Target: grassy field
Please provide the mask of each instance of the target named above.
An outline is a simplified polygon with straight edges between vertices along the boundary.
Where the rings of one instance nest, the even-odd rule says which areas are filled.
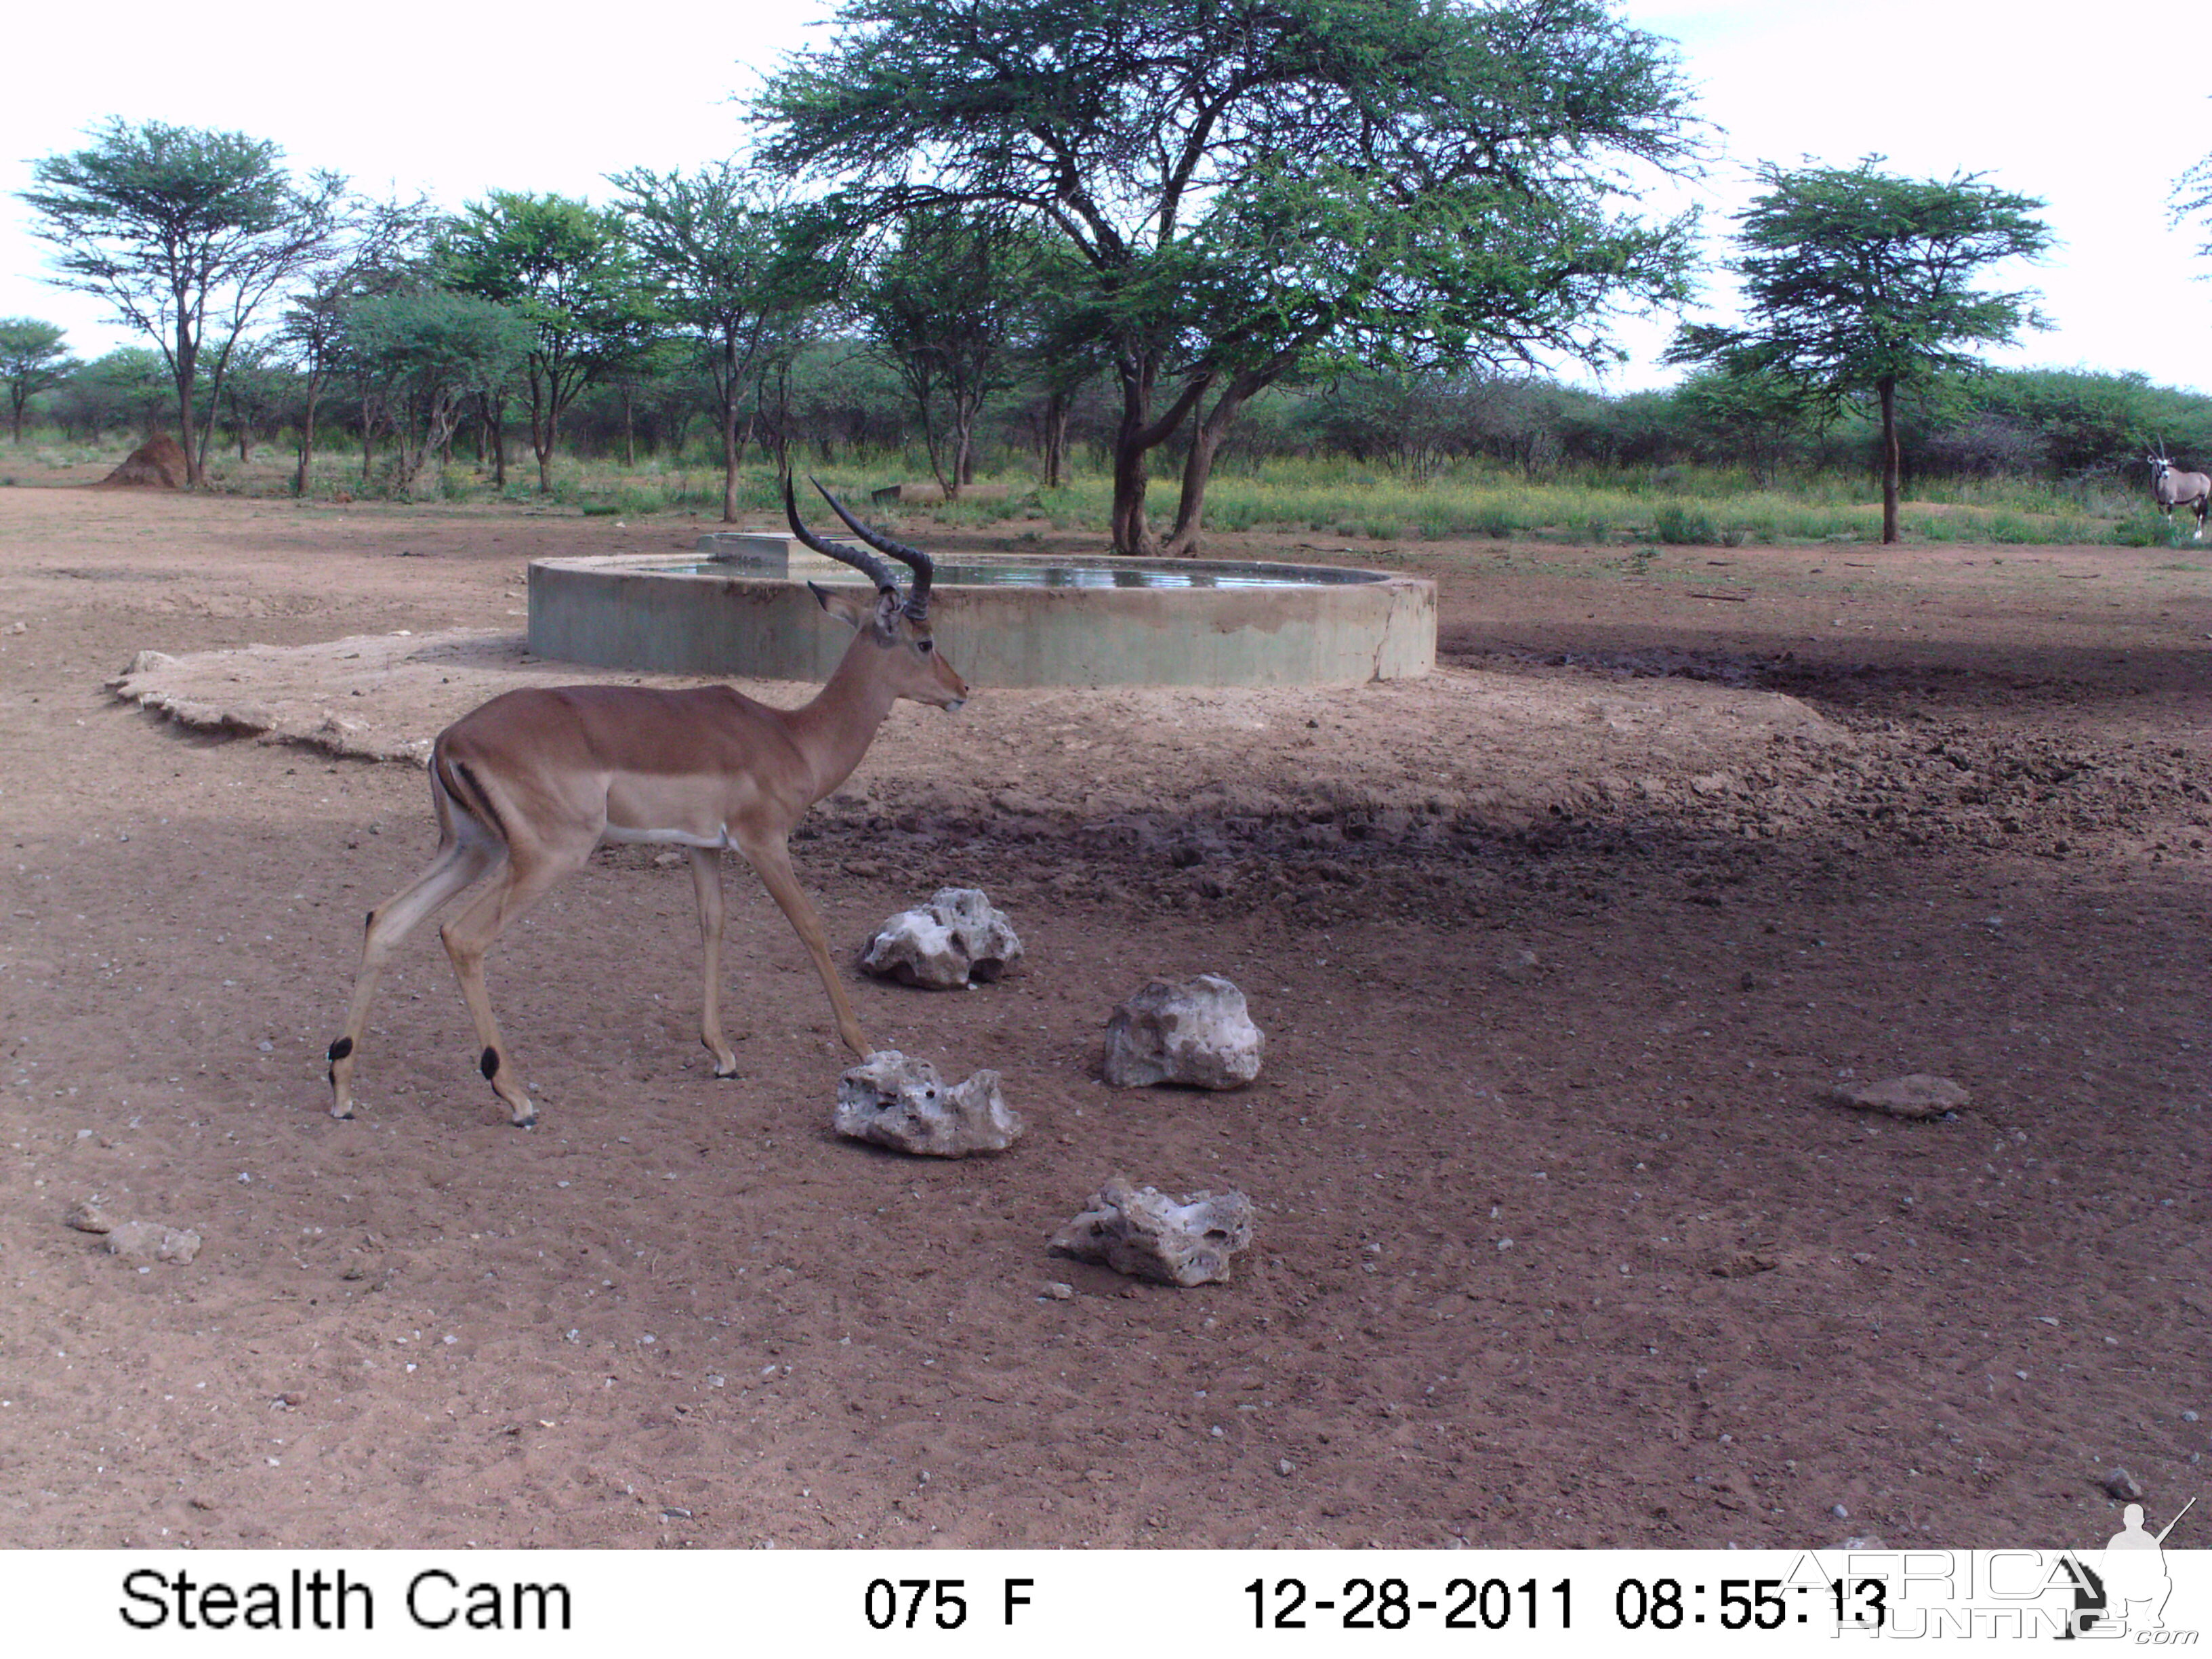
[[[1533,482],[1503,466],[1466,464],[1419,479],[1342,459],[1226,463],[1208,488],[1208,528],[1403,540],[1488,538],[1596,544],[1725,545],[1879,540],[1881,507],[1869,478],[1823,474],[1762,486],[1741,473],[1686,467],[1593,471]],[[1902,514],[1905,539],[1923,543],[2158,545],[2174,535],[2143,496],[2106,483],[2062,484],[2036,480],[1927,480],[1915,486]],[[505,490],[495,490],[489,471],[465,462],[427,480],[418,500],[544,505],[593,516],[720,512],[720,465],[697,458],[646,459],[633,468],[601,459],[563,459],[550,497],[538,495],[533,463],[511,463]],[[901,510],[947,526],[1034,520],[1062,532],[1107,532],[1111,480],[1103,470],[1079,470],[1062,489],[1042,489],[1032,468],[1012,465],[979,481],[1000,488],[988,498]],[[0,452],[0,488],[113,465],[127,447],[30,442]],[[848,456],[811,467],[833,489],[860,501],[885,482],[927,478],[914,457],[888,454]],[[211,457],[214,488],[252,495],[289,493],[292,463],[285,453],[267,448],[251,463]],[[357,452],[333,448],[319,454],[312,494],[323,498],[367,497]],[[775,513],[781,498],[772,468],[748,466],[739,487],[741,511]],[[1150,500],[1156,521],[1173,512],[1177,479],[1156,477]]]

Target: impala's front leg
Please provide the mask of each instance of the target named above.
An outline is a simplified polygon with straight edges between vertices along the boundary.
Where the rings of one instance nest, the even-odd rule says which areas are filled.
[[[797,880],[790,863],[787,846],[780,839],[740,842],[739,849],[757,870],[768,890],[791,922],[811,958],[831,1002],[841,1038],[855,1055],[864,1059],[875,1051],[859,1023],[830,955],[820,918]]]
[[[693,847],[689,849],[698,908],[702,945],[704,981],[700,1040],[714,1057],[714,1075],[723,1079],[736,1076],[736,1060],[722,1033],[720,1018],[720,993],[721,986],[721,950],[725,921],[725,898],[720,877],[720,855],[718,848]]]

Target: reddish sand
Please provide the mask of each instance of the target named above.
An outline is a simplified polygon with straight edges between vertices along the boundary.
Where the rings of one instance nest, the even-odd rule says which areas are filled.
[[[2212,822],[2212,557],[2191,549],[1671,549],[1646,572],[1626,550],[1472,542],[1322,553],[1440,579],[1446,663],[1431,682],[1315,694],[978,694],[957,717],[906,707],[794,850],[842,951],[941,884],[984,886],[1024,934],[1026,969],[975,993],[939,996],[851,979],[870,1034],[959,1074],[996,1066],[1030,1135],[998,1158],[925,1163],[837,1140],[825,1126],[843,1054],[800,947],[748,872],[732,868],[729,1015],[744,1075],[716,1083],[695,1037],[697,947],[688,876],[639,848],[605,854],[511,933],[493,961],[493,995],[544,1121],[518,1133],[477,1074],[466,1014],[427,930],[386,980],[349,1124],[328,1118],[322,1061],[352,981],[362,912],[417,869],[433,842],[420,768],[331,752],[426,735],[487,686],[552,673],[497,642],[459,647],[470,678],[274,653],[194,665],[276,741],[186,727],[106,689],[134,654],[519,628],[527,557],[686,545],[698,526],[19,487],[0,490],[0,1543],[16,1545],[1713,1545],[2092,1543],[2118,1526],[2104,1479],[2124,1464],[2166,1515],[2203,1483],[2208,1389],[2207,852]],[[1113,1170],[1174,1192],[1237,1186],[1261,1206],[1258,1238],[1230,1284],[1174,1291],[1047,1255],[1044,1241]],[[1241,984],[1271,1045],[1261,1081],[1236,1094],[1108,1091],[1095,1073],[1107,1012],[1151,975],[1209,969]],[[1902,1124],[1830,1104],[1828,1086],[1917,1071],[1958,1079],[1975,1103],[1952,1121]],[[199,1232],[191,1265],[125,1261],[62,1218],[94,1195],[112,1212]],[[1220,546],[1298,557],[1291,540],[1249,536]]]

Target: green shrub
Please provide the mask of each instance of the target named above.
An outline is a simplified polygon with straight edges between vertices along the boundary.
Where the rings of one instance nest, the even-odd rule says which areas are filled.
[[[2164,516],[2154,509],[2142,508],[2122,519],[2109,532],[2111,542],[2122,546],[2145,547],[2168,544],[2172,538],[2172,533]]]
[[[1509,504],[1498,501],[1483,503],[1473,514],[1471,527],[1480,533],[1493,539],[1508,539],[1520,526],[1517,517]]]
[[[1720,532],[1710,514],[1702,507],[1674,501],[1661,505],[1655,514],[1654,532],[1656,539],[1667,545],[1710,545],[1718,541]]]

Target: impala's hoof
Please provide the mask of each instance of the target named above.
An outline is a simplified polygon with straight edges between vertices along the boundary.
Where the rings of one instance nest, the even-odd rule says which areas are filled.
[[[526,1115],[515,1115],[511,1120],[513,1126],[523,1129],[527,1129],[536,1127],[538,1121],[538,1114],[533,1110]]]
[[[738,1077],[738,1070],[734,1061],[726,1066],[717,1064],[712,1069],[712,1074],[715,1079],[722,1080],[733,1080]]]

